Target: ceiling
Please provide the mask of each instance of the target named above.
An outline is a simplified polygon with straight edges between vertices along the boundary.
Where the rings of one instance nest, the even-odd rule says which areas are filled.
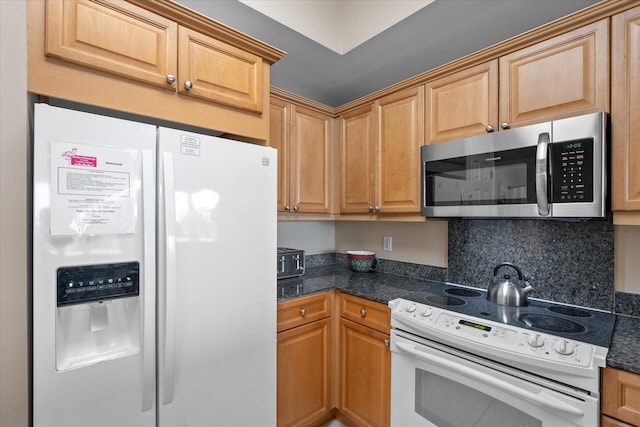
[[[346,53],[424,7],[435,0],[369,0],[365,2],[361,0],[333,0],[311,1],[289,0],[238,0],[241,2],[341,55]],[[358,25],[364,21],[367,25]]]
[[[176,0],[181,4],[269,44],[287,52],[286,56],[271,67],[271,85],[333,107],[339,106],[401,81],[517,35],[599,2],[599,0],[438,0],[419,9],[387,28],[381,28],[363,37],[367,40],[349,50],[341,45],[335,49],[347,53],[341,54],[325,46],[328,42],[316,34],[319,43],[237,0]],[[374,9],[374,4],[383,0],[358,0],[349,2],[363,10],[361,14],[351,12],[349,20],[344,20],[338,11],[339,26],[353,31],[354,26],[365,27],[374,20],[366,13],[383,14],[385,9]],[[320,16],[311,6],[320,2],[335,4],[335,0],[297,0],[303,7],[288,15],[298,16],[299,27],[313,27]],[[272,9],[261,7],[273,15],[279,1],[264,1],[272,4]],[[326,26],[327,31],[336,31],[336,27]],[[358,38],[367,32],[358,30]],[[392,4],[399,0],[385,0]]]

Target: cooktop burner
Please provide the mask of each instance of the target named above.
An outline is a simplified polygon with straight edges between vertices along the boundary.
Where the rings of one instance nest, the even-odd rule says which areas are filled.
[[[486,290],[453,285],[449,284],[444,285],[436,282],[430,282],[425,291],[420,291],[403,297],[403,299],[420,303],[475,317],[479,322],[483,319],[551,335],[584,342],[608,348],[610,344],[611,334],[615,320],[615,315],[607,312],[571,306],[529,298],[529,305],[520,307],[514,307],[499,305],[486,300]]]
[[[439,305],[444,306],[453,306],[464,305],[465,301],[461,298],[453,297],[442,295],[429,295],[424,299],[428,302]]]
[[[580,333],[585,332],[585,327],[571,320],[560,318],[555,316],[540,314],[532,314],[526,313],[519,316],[518,320],[524,323],[527,327],[539,329],[550,332],[561,332],[569,334]]]
[[[482,293],[478,291],[470,289],[464,288],[448,288],[444,290],[444,292],[450,294],[463,297],[477,297],[482,295]]]
[[[565,306],[551,306],[546,309],[555,313],[576,317],[591,317],[592,315],[591,313],[585,310],[573,307]]]

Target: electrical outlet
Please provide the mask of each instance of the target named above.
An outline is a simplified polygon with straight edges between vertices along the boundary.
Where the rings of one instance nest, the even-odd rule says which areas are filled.
[[[392,251],[392,236],[384,236],[383,243],[384,241],[383,247],[384,251]]]

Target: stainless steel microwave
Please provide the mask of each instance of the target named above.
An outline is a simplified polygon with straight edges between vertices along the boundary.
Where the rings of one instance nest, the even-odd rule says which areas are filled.
[[[422,174],[421,179],[422,202],[421,213],[427,217],[503,217],[540,218],[597,218],[606,216],[607,172],[607,117],[604,112],[585,115],[527,126],[421,147]]]

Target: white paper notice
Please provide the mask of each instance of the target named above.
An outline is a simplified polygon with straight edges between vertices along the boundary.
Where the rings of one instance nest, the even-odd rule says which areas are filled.
[[[132,150],[122,150],[86,145],[51,141],[51,222],[50,227],[52,235],[82,235],[135,233],[135,198],[133,192],[133,185],[135,179],[137,152]]]

